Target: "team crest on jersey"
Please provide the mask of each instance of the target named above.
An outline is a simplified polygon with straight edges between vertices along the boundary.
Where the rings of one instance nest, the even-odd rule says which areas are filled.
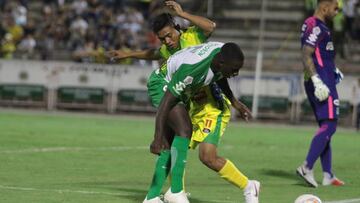
[[[211,131],[209,128],[203,128],[203,132],[209,134]]]
[[[333,41],[332,43],[331,41],[327,43],[326,48],[327,51],[333,51],[334,49]]]

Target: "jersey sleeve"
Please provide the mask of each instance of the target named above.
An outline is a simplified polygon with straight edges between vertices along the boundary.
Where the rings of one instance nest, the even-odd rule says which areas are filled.
[[[322,36],[326,33],[323,33],[323,31],[319,26],[312,24],[307,24],[305,30],[303,38],[304,38],[304,45],[306,45],[312,47],[316,47],[320,42],[323,37]]]
[[[198,39],[198,41],[202,42],[201,43],[205,42],[208,38],[209,37],[205,35],[203,30],[200,28],[196,26],[192,26],[188,28],[189,33],[193,34],[194,37]]]
[[[200,78],[198,77],[198,73],[196,73],[196,69],[194,65],[183,64],[172,76],[172,78],[168,85],[168,90],[176,97],[183,101],[186,97],[187,92],[189,94],[191,93],[191,89],[197,84]]]

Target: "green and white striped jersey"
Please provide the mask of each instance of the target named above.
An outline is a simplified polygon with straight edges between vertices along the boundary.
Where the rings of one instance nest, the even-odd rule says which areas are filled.
[[[219,42],[210,42],[202,44],[195,46],[186,48],[177,52],[168,59],[167,64],[167,69],[166,80],[169,81],[168,88],[171,93],[176,97],[184,101],[188,100],[191,95],[200,88],[209,84],[222,78],[221,73],[214,74],[210,67],[212,60],[217,53],[219,53],[223,43]]]

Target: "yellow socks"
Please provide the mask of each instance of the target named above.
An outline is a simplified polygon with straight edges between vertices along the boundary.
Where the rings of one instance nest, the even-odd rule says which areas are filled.
[[[222,178],[236,186],[242,189],[243,189],[246,187],[248,182],[248,178],[237,169],[236,167],[230,160],[226,160],[226,162],[224,166],[218,173],[221,177]]]

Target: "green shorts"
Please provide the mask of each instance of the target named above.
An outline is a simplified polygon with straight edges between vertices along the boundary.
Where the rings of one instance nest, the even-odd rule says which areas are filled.
[[[158,108],[166,90],[168,82],[166,81],[164,76],[159,71],[159,69],[157,69],[152,72],[148,79],[147,86],[148,90],[148,94],[150,98],[151,102],[154,107]]]

